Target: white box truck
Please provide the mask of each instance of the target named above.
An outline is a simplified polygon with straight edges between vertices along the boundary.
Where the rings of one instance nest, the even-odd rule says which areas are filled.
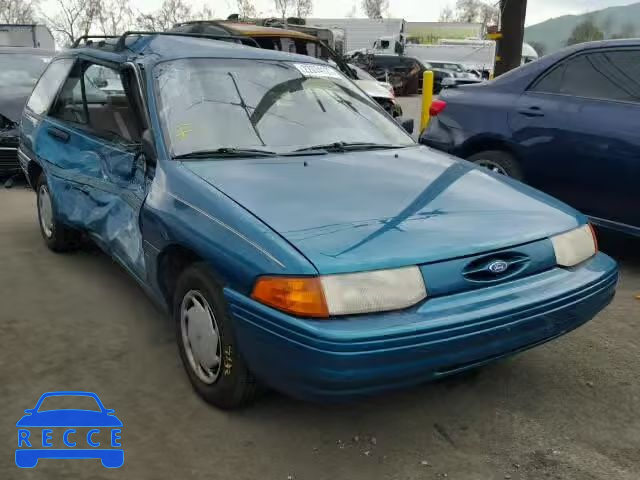
[[[55,42],[50,30],[45,25],[27,24],[0,24],[0,47],[28,47],[37,48],[54,51],[55,49]]]
[[[365,50],[374,48],[374,42],[382,38],[391,38],[404,39],[405,19],[380,19],[346,18],[337,19],[315,18],[308,18],[305,23],[309,26],[340,29],[345,32],[345,41],[344,52],[348,54],[357,50]]]

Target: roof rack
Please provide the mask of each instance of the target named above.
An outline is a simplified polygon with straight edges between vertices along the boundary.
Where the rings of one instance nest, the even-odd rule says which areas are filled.
[[[108,39],[119,38],[119,35],[83,35],[75,40],[71,46],[71,48],[75,48],[79,47],[80,43],[84,40],[86,46],[93,42],[92,39],[102,39],[104,44],[104,40]]]
[[[126,45],[126,41],[127,37],[134,36],[152,35],[171,36],[198,38],[202,38],[216,40],[221,40],[225,41],[234,40],[238,43],[248,44],[255,47],[259,47],[259,44],[252,38],[247,36],[225,35],[219,35],[195,33],[169,32],[143,31],[127,31],[119,37],[115,47],[116,50],[123,50]]]

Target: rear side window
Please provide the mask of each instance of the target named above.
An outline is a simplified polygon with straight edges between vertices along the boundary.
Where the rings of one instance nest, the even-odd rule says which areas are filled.
[[[48,110],[54,99],[61,85],[64,81],[74,63],[73,59],[67,58],[53,61],[41,76],[32,93],[27,104],[27,108],[36,114],[41,115],[45,114]]]
[[[581,97],[605,100],[640,102],[640,50],[626,50],[624,51],[605,51],[587,54],[572,58],[552,71],[534,86],[533,90],[549,93],[557,93]]]

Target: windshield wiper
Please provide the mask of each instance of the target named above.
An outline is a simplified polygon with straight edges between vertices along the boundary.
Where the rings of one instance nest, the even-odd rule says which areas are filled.
[[[175,159],[196,159],[200,158],[223,157],[267,157],[277,155],[277,152],[259,149],[235,148],[224,147],[210,150],[199,150],[179,155],[172,157]]]
[[[322,150],[320,151],[333,152],[342,152],[363,150],[386,149],[396,149],[409,147],[410,145],[383,144],[367,142],[343,142],[336,142],[305,147],[290,152],[290,154],[300,152]]]

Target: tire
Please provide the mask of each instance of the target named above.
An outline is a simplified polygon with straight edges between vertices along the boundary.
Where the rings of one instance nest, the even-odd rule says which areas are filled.
[[[66,226],[57,219],[56,208],[50,193],[45,174],[41,173],[36,183],[37,206],[38,212],[38,222],[42,236],[48,248],[53,251],[59,253],[75,250],[79,247],[81,236],[80,232]],[[44,195],[48,196],[48,207],[47,206],[47,200]],[[48,214],[44,212],[48,209]],[[46,219],[47,214],[49,219]]]
[[[205,401],[222,409],[233,409],[246,405],[255,399],[262,390],[248,368],[237,347],[233,321],[228,313],[221,286],[213,278],[205,264],[197,263],[184,269],[177,282],[173,304],[173,313],[179,350],[184,367],[194,389]],[[214,356],[218,358],[217,368],[210,366],[216,364],[210,359]],[[209,326],[218,332],[217,336],[211,336]],[[213,342],[217,344],[214,355],[211,349]],[[191,319],[184,313],[191,310]]]
[[[471,155],[468,160],[474,163],[485,167],[497,173],[505,175],[520,181],[523,180],[523,176],[521,168],[516,159],[510,154],[508,152],[496,150],[488,150]]]

